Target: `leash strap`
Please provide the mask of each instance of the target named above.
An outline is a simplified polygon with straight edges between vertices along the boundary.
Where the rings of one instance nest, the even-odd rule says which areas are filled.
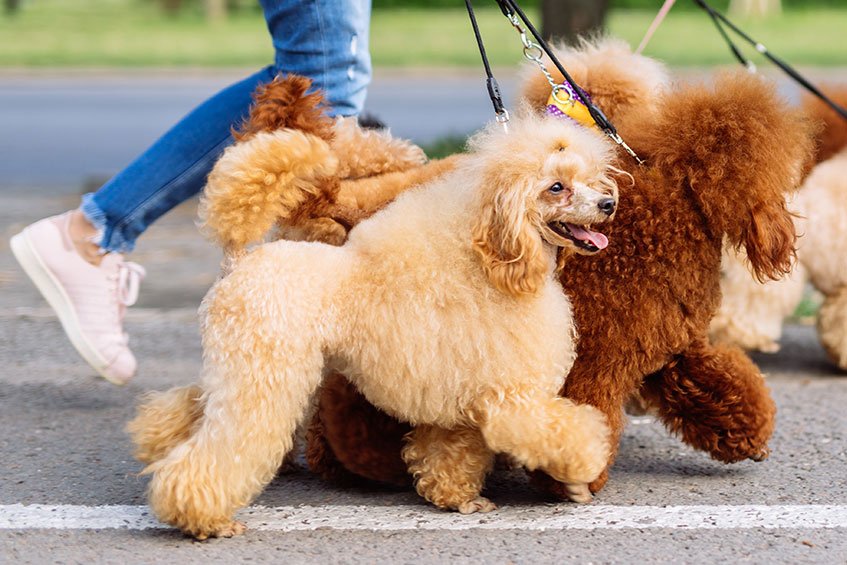
[[[543,38],[518,4],[516,0],[496,0],[503,13],[516,28],[519,19],[531,33],[538,45],[553,63],[579,99],[585,106],[589,114],[599,129],[620,146],[640,164],[644,163],[618,134],[616,128],[600,109],[594,104],[586,93],[573,79],[553,53],[547,42]]]
[[[665,1],[650,25],[641,42],[635,51],[635,55],[640,55],[646,47],[655,32],[661,24],[674,4],[676,0],[665,0]]]
[[[847,121],[847,110],[833,101],[801,75],[787,63],[769,52],[766,46],[756,41],[744,32],[724,16],[715,10],[703,0],[694,0],[696,4],[709,14],[735,56],[748,70],[755,71],[753,63],[744,57],[730,38],[723,27],[725,25],[750,44],[760,53],[776,65],[798,83],[825,103]]]
[[[640,164],[644,163],[633,150],[624,142],[613,125],[599,108],[592,102],[590,98],[579,86],[564,68],[555,56],[549,46],[514,0],[495,0],[508,20],[521,32],[526,54],[526,49],[541,49],[550,59],[559,71],[570,88],[566,89],[580,100],[599,129],[619,145]],[[509,116],[504,106],[500,92],[499,86],[493,75],[472,5],[471,0],[464,0],[485,69],[487,89],[495,111],[496,119],[508,131],[508,125]],[[559,87],[552,83],[552,78],[543,66],[539,52],[538,57],[527,57],[540,64],[542,70],[551,82],[554,97]],[[536,45],[531,44],[526,38],[520,26],[521,20],[537,41]]]
[[[465,0],[466,6],[483,63],[486,76],[486,86],[494,109],[496,121],[502,124],[505,130],[508,131],[508,127],[509,115],[503,103],[499,85],[491,70],[490,65],[472,5],[470,0]]]

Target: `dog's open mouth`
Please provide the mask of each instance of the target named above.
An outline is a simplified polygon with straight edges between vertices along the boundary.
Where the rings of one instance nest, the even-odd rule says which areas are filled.
[[[554,221],[548,224],[549,228],[557,234],[571,241],[579,248],[592,253],[608,247],[608,238],[602,233],[591,230],[589,226],[579,226],[571,223]]]

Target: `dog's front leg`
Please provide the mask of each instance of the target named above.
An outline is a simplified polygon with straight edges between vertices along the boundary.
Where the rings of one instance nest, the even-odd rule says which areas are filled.
[[[311,396],[319,384],[323,359],[320,351],[307,340],[295,342],[302,345],[302,351],[293,351],[277,342],[255,339],[249,344],[233,348],[231,339],[219,339],[219,343],[206,348],[206,377],[203,385],[207,395],[202,419],[196,431],[188,440],[172,449],[165,458],[149,466],[147,472],[154,473],[148,491],[151,508],[160,519],[199,539],[210,537],[228,537],[242,533],[245,527],[233,519],[234,513],[249,503],[273,477],[287,452],[291,449],[296,426],[305,413]],[[253,327],[250,333],[254,337],[260,333]]]
[[[409,435],[402,454],[410,473],[414,476],[416,489],[420,495],[440,508],[456,510],[463,514],[496,510],[495,504],[480,495],[485,478],[492,466],[494,454],[487,446],[479,430],[475,428],[463,427],[450,430],[431,425],[423,425],[415,428]]]
[[[587,502],[592,499],[588,484],[597,478],[606,467],[610,452],[610,432],[604,414],[591,405],[578,405],[566,398],[537,396],[526,397],[519,394],[507,394],[505,399],[494,402],[483,411],[481,430],[488,446],[496,452],[509,454],[529,470],[542,470],[564,486],[564,496],[575,502]]]

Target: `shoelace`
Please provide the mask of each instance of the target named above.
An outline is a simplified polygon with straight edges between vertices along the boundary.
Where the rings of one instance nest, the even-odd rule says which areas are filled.
[[[131,306],[137,301],[140,285],[140,281],[146,276],[146,270],[140,265],[136,263],[127,261],[120,261],[117,265],[117,270],[116,274],[112,280],[116,285],[114,290],[119,306],[116,311],[118,325],[122,327],[122,320],[125,313],[126,307]],[[129,341],[129,337],[126,332],[122,332],[119,341],[121,345],[126,346]]]
[[[140,282],[146,275],[146,270],[140,265],[134,262],[122,261],[117,266],[117,294],[119,299],[124,306],[132,306],[137,300],[140,286]]]

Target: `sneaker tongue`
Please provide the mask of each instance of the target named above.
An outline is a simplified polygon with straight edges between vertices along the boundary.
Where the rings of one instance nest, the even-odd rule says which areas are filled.
[[[120,253],[111,252],[104,255],[100,263],[100,267],[106,270],[113,270],[117,268],[123,261],[123,257]]]
[[[589,242],[599,249],[605,249],[608,245],[608,239],[604,234],[587,229],[583,227],[568,223],[567,225],[572,234],[578,239],[580,240]]]

